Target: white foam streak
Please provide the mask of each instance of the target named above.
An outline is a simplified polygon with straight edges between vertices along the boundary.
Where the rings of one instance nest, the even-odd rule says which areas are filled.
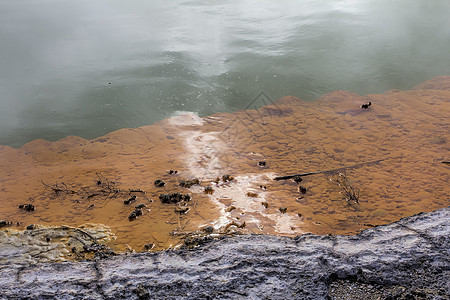
[[[282,214],[277,210],[268,213],[266,209],[261,203],[267,201],[268,192],[257,188],[262,184],[266,184],[274,175],[274,173],[265,173],[260,174],[240,175],[235,177],[233,181],[213,186],[214,193],[208,197],[219,208],[221,217],[212,224],[216,229],[224,226],[229,223],[237,220],[232,217],[232,212],[226,211],[227,207],[233,206],[243,214],[241,219],[248,223],[256,223],[258,228],[262,220],[268,218],[274,222],[274,231],[281,234],[292,234],[294,227],[297,234],[304,233],[298,229],[302,222],[294,215],[288,213]],[[251,197],[247,196],[247,192],[253,192],[257,194],[257,197]],[[194,192],[202,193],[202,187],[196,187]],[[226,206],[223,202],[230,203],[230,205]]]
[[[198,125],[203,125],[204,121],[203,118],[199,117],[196,113],[192,112],[178,111],[179,115],[176,115],[168,119],[170,124],[173,125],[179,126]]]
[[[218,151],[226,151],[226,147],[217,138],[217,132],[204,133],[196,131],[187,131],[183,133],[185,141],[186,154],[184,160],[188,166],[191,173],[195,177],[203,179],[206,178],[211,178],[217,176],[222,168],[219,158],[220,152]]]
[[[282,214],[276,209],[267,210],[262,204],[262,202],[267,202],[268,191],[259,189],[260,185],[268,183],[276,175],[272,173],[265,173],[261,174],[232,174],[235,178],[230,182],[222,183],[213,186],[214,192],[212,195],[208,195],[212,202],[217,205],[220,212],[220,217],[212,225],[217,229],[233,221],[237,221],[232,216],[233,212],[227,211],[228,207],[233,206],[242,213],[242,218],[239,218],[247,223],[255,223],[258,228],[262,228],[261,224],[262,220],[271,220],[274,224],[274,231],[281,234],[285,233],[289,234],[296,233],[302,233],[298,228],[302,223],[299,219],[288,213]],[[200,130],[180,130],[178,134],[184,141],[186,151],[183,160],[187,165],[192,176],[198,178],[203,181],[211,180],[224,174],[222,163],[220,156],[230,149],[218,138],[219,132],[203,132]],[[180,126],[197,125],[203,125],[203,119],[192,113],[171,118],[171,124]],[[195,186],[190,189],[195,193],[202,193],[204,187],[199,186]],[[256,193],[258,197],[250,197],[246,195],[250,192]],[[223,203],[230,204],[227,206]]]

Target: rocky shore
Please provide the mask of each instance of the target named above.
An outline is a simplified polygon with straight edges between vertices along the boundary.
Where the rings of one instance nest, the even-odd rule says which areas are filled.
[[[2,299],[225,299],[424,299],[450,299],[450,266],[449,261],[450,207],[427,213],[421,213],[390,224],[368,229],[354,236],[324,236],[308,234],[292,238],[267,235],[245,235],[209,241],[192,250],[185,249],[152,253],[125,254],[101,259],[77,262],[43,263],[29,265],[13,264],[0,266],[0,294]]]

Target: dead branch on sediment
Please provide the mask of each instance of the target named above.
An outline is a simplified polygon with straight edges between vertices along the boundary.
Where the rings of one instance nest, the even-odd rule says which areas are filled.
[[[192,207],[198,216],[200,216],[202,219],[206,220],[206,218],[201,215],[197,209],[198,202],[199,201],[195,198],[194,202],[192,206]]]
[[[155,238],[151,232],[149,232],[150,235],[156,243],[160,244],[163,242],[161,242]]]
[[[140,193],[145,194],[146,192],[140,189],[129,189],[129,192],[132,193]]]
[[[302,173],[298,174],[290,175],[276,177],[272,180],[286,180],[290,179],[299,178],[305,176],[320,174],[333,173],[348,169],[355,168],[366,165],[378,163],[387,159],[386,157],[386,159],[382,159],[370,161],[369,162],[359,163],[354,165],[337,168],[328,170],[314,172]]]
[[[334,181],[342,188],[343,192],[343,194],[348,203],[353,202],[359,204],[359,197],[360,189],[356,188],[351,185],[345,172],[338,172],[338,173],[334,175]]]
[[[47,184],[41,180],[40,181],[44,186],[45,187],[51,189],[57,196],[59,193],[72,194],[77,194],[77,192],[73,190],[68,188],[66,184],[63,182],[59,183],[61,184],[56,183],[56,184],[52,186],[48,184]]]
[[[61,225],[56,227],[50,228],[51,230],[59,230],[67,232],[77,232],[87,237],[93,242],[97,243],[98,239],[87,232],[79,228],[65,225]],[[49,228],[45,227],[44,228],[40,228],[32,230],[29,234],[33,236],[38,235],[42,233],[47,232]],[[86,245],[85,241],[80,239],[75,236],[70,236],[73,238],[79,241],[84,245],[85,243]]]
[[[181,230],[184,230],[186,226],[190,221],[191,220],[187,220],[183,226],[182,225]]]
[[[139,189],[122,189],[117,187],[115,182],[107,178],[100,173],[96,173],[97,179],[93,186],[85,186],[77,188],[69,188],[66,183],[62,182],[54,185],[50,185],[41,180],[40,181],[44,186],[46,188],[51,190],[54,194],[54,196],[71,195],[78,195],[82,199],[86,199],[90,200],[99,197],[104,197],[103,201],[104,200],[108,201],[102,206],[104,206],[108,203],[109,199],[121,196],[128,196],[139,193],[148,201],[150,202],[153,200],[147,198],[145,190]]]
[[[208,226],[200,230],[194,231],[181,231],[175,230],[170,233],[171,236],[178,236],[182,239],[182,243],[176,246],[183,246],[188,248],[192,248],[200,245],[210,240],[221,238],[227,236],[232,236],[242,234],[242,229],[246,228],[246,223],[244,222],[240,224],[234,221],[233,221],[215,230],[212,226]]]

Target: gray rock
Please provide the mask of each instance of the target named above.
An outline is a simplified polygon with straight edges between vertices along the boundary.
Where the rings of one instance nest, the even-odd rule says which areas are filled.
[[[196,249],[122,255],[93,261],[53,263],[42,263],[28,266],[10,265],[0,267],[0,294],[7,299],[25,298],[44,299],[240,299],[449,299],[450,291],[449,263],[450,207],[428,213],[422,213],[391,224],[366,230],[355,236],[320,236],[309,234],[292,238],[262,235],[246,235],[207,242]]]

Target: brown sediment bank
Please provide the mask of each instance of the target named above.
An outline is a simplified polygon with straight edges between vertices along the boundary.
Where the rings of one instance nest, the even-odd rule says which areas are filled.
[[[126,251],[126,244],[140,252],[146,243],[156,243],[155,251],[179,243],[179,236],[173,235],[173,231],[192,231],[208,225],[220,228],[234,221],[238,225],[246,224],[243,231],[293,236],[307,232],[319,234],[352,234],[369,227],[394,221],[406,216],[447,206],[450,202],[450,168],[441,161],[449,161],[450,76],[442,76],[423,83],[409,91],[389,91],[383,94],[360,96],[344,91],[332,92],[314,102],[305,102],[290,95],[260,109],[216,114],[203,118],[190,114],[167,119],[156,124],[133,129],[122,129],[93,140],[71,137],[54,142],[36,140],[17,149],[0,145],[0,220],[7,220],[20,229],[32,224],[79,226],[84,223],[100,223],[110,227],[118,238],[111,245],[115,250]],[[345,172],[349,185],[359,190],[359,201],[347,201],[336,181],[337,171],[305,176],[300,184],[290,180],[273,181],[276,176],[340,169],[348,166]],[[193,199],[186,204],[191,209],[185,214],[174,212],[178,205],[160,203],[159,194],[172,192],[189,193]],[[131,221],[128,217],[136,205],[144,203],[143,215]],[[202,182],[189,188],[179,186],[180,181],[197,178]],[[18,209],[19,205],[29,203],[35,206],[34,212]],[[233,181],[215,180],[226,174],[233,176]],[[137,195],[136,201],[126,206],[123,201]],[[162,187],[155,186],[154,181],[160,179],[167,184]],[[306,189],[306,193],[299,192],[299,184]],[[360,107],[369,101],[371,105],[366,109]],[[205,187],[212,187],[212,192],[204,193]],[[169,170],[176,170],[177,174],[169,174]]]

